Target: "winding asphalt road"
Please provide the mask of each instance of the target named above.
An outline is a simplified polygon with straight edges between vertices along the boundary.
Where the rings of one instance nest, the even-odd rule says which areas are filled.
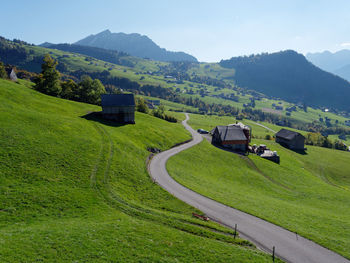
[[[211,219],[229,227],[233,229],[236,223],[241,237],[251,241],[259,248],[267,252],[271,253],[273,245],[275,246],[276,256],[287,262],[294,263],[350,263],[350,261],[339,255],[313,242],[285,229],[243,212],[227,206],[199,194],[183,186],[170,177],[166,169],[166,162],[172,156],[201,142],[203,137],[193,130],[187,123],[189,117],[186,113],[186,120],[182,123],[188,131],[192,134],[193,140],[189,142],[156,155],[151,161],[149,165],[149,171],[151,176],[160,186],[179,199],[196,208],[202,211]]]

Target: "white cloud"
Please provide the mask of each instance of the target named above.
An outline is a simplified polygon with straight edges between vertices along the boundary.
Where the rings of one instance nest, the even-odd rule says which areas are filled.
[[[346,43],[341,43],[340,46],[343,47],[350,47],[350,42],[344,42]]]

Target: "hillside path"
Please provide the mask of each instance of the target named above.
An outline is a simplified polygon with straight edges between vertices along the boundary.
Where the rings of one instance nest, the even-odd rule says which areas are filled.
[[[236,223],[241,237],[251,241],[259,248],[267,252],[271,253],[273,245],[275,246],[276,256],[287,262],[294,263],[350,263],[350,261],[339,255],[311,241],[273,224],[251,215],[222,204],[197,193],[176,182],[168,173],[166,169],[166,162],[172,156],[201,142],[203,137],[193,130],[187,123],[189,117],[186,113],[186,118],[182,123],[187,130],[192,134],[193,140],[187,143],[158,154],[152,159],[149,165],[149,172],[154,181],[167,191],[179,199],[200,210],[204,213],[211,219],[231,228],[234,228]]]
[[[268,130],[272,132],[273,133],[278,133],[276,131],[264,125],[254,121],[249,121],[251,122]]]

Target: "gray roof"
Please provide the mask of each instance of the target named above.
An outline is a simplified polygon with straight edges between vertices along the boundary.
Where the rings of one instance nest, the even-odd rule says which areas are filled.
[[[110,107],[117,106],[115,107],[122,106],[135,106],[134,94],[102,94],[101,97],[101,103],[102,107],[105,106]]]
[[[304,136],[297,132],[285,129],[281,129],[277,134],[276,132],[276,137],[278,137],[288,140],[293,140],[295,137],[300,136],[304,137]]]
[[[247,140],[247,138],[242,129],[242,128],[235,126],[217,126],[216,128],[219,133],[221,141],[236,141],[241,140],[239,141],[246,140]]]

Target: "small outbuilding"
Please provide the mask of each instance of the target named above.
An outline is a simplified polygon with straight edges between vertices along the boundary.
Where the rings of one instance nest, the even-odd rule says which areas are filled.
[[[276,142],[290,149],[295,150],[305,150],[305,145],[304,147],[305,141],[305,137],[299,133],[297,132],[285,129],[281,129],[277,134],[276,132]]]
[[[102,114],[103,118],[114,120],[121,123],[128,123],[135,124],[135,102],[133,94],[102,94],[101,97]]]
[[[244,131],[244,129],[238,125],[230,125],[228,126],[217,126],[211,131],[212,135],[212,142],[213,144],[217,144],[227,148],[231,148],[233,150],[246,152],[248,150],[249,140],[250,142],[249,133],[250,132]]]

